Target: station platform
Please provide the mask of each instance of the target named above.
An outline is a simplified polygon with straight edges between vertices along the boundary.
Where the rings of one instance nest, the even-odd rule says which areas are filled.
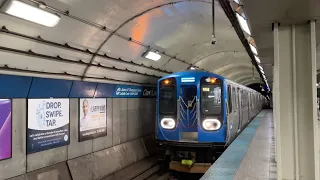
[[[275,161],[275,144],[274,137],[273,114],[273,110],[262,110],[255,118],[227,149],[209,169],[203,176],[201,180],[273,180],[277,180],[277,165]]]

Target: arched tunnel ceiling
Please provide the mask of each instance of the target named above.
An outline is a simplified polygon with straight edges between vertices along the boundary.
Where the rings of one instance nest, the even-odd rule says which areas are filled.
[[[211,0],[182,0],[178,1],[160,0],[149,1],[137,0],[97,0],[93,2],[84,0],[45,0],[46,5],[62,12],[69,11],[69,17],[60,13],[61,19],[57,26],[49,28],[35,24],[0,13],[0,23],[3,27],[0,34],[0,73],[38,76],[68,79],[82,79],[88,81],[97,81],[108,82],[114,80],[136,83],[155,83],[158,77],[173,72],[185,70],[192,65],[215,73],[222,74],[231,79],[250,84],[256,82],[252,77],[252,65],[249,57],[227,17],[219,4],[215,1],[215,21],[217,44],[211,45],[212,23]],[[159,61],[155,62],[141,57],[148,47],[164,53]],[[28,4],[35,0],[25,0]],[[259,74],[254,69],[257,79]],[[1,5],[5,0],[0,0]],[[251,79],[245,79],[251,75]]]

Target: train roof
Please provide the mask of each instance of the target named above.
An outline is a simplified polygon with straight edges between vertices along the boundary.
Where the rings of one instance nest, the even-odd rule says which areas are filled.
[[[242,89],[246,89],[253,92],[258,92],[256,93],[262,94],[255,90],[243,85],[232,81],[223,77],[223,76],[213,73],[205,71],[199,70],[185,70],[187,71],[176,72],[165,76],[159,79],[158,82],[162,81],[161,80],[173,77],[186,76],[200,77],[201,76],[212,76],[222,79],[220,80],[225,80],[228,84],[232,84],[238,87],[241,87]]]
[[[217,74],[212,73],[210,72],[198,70],[185,70],[187,71],[176,72],[165,76],[159,79],[159,81],[172,77],[187,76],[191,76],[195,77],[200,76],[212,76],[212,75],[223,80],[225,79],[224,77]]]

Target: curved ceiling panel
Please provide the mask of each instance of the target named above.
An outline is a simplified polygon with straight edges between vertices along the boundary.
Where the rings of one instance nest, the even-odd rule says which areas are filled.
[[[244,77],[248,77],[248,76],[252,78],[252,77],[259,78],[259,75],[256,74],[254,77],[251,70],[251,72],[249,71],[241,71],[237,73],[233,73],[235,74],[229,76],[225,76],[226,78],[236,82],[239,82],[239,78],[240,79]]]
[[[242,76],[235,79],[236,82],[241,83],[246,80],[251,80],[249,79],[254,80],[259,78],[257,77],[253,78],[252,75],[247,74],[243,74]]]
[[[251,79],[247,79],[247,80],[240,82],[242,84],[246,86],[248,86],[252,84],[256,84],[257,82],[257,84],[261,84],[261,81],[257,79],[253,80]]]
[[[215,1],[215,29],[217,41],[215,45],[211,45],[212,23],[212,17],[211,0],[178,0],[174,1],[166,0],[156,0],[147,2],[143,0],[108,0],[97,0],[93,2],[82,0],[61,0],[57,1],[43,0],[47,5],[60,14],[62,20],[53,28],[48,28],[0,13],[0,25],[5,27],[0,30],[0,58],[0,72],[10,71],[20,74],[17,69],[27,73],[33,73],[38,76],[43,75],[55,75],[61,78],[78,78],[87,80],[98,81],[117,80],[125,82],[148,83],[155,83],[158,78],[172,72],[185,70],[192,65],[198,66],[202,69],[229,76],[234,80],[241,76],[247,76],[252,65],[249,57],[220,5]],[[143,58],[142,55],[149,47],[164,53],[159,61],[153,61]],[[237,75],[232,75],[231,71],[240,71]],[[22,0],[30,3],[32,0]]]
[[[235,63],[231,63],[220,68],[215,70],[215,73],[222,75],[229,74],[235,71],[235,69],[240,69],[244,68],[248,69],[251,68],[252,70],[252,64],[237,62],[233,62]],[[257,73],[256,70],[255,73]]]
[[[67,43],[70,45],[75,46],[80,48],[96,50],[102,42],[109,34],[109,33],[100,30],[96,28],[74,20],[70,19],[71,18],[62,17],[59,23],[53,28],[49,28],[20,19],[13,17],[0,13],[0,26],[5,26],[8,30],[16,32],[34,37],[38,37],[39,36],[43,39],[63,44]]]

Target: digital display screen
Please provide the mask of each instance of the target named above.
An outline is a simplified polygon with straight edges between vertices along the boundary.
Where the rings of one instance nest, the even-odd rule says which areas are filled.
[[[210,88],[208,87],[203,87],[202,90],[204,92],[210,92]]]

